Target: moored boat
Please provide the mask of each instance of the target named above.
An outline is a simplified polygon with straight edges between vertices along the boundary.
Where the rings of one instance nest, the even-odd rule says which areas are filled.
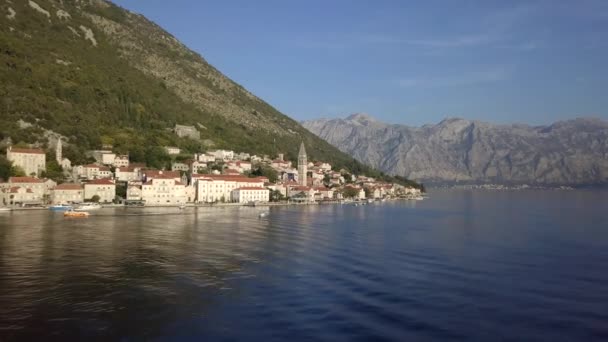
[[[0,207],[0,212],[8,212],[12,210],[11,208],[7,207]]]
[[[74,211],[83,212],[81,211],[98,210],[102,208],[103,207],[99,204],[95,203],[90,203],[92,204],[85,204],[78,207],[74,209]]]
[[[62,204],[58,205],[54,205],[49,207],[50,210],[55,211],[66,211],[74,209],[72,208],[74,207],[67,205]]]
[[[89,216],[90,214],[87,212],[68,211],[67,211],[65,212],[64,213],[64,217],[77,218],[85,218]]]

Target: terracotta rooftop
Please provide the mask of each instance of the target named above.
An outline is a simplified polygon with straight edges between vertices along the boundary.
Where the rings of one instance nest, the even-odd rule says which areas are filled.
[[[53,189],[58,190],[81,190],[83,189],[82,185],[78,184],[69,183],[65,183],[63,184],[58,185]]]
[[[5,192],[12,193],[18,193],[19,189],[21,189],[21,187],[15,186],[17,187],[12,187],[6,190],[9,190],[7,191]],[[30,189],[25,189],[27,193],[32,193],[32,190]]]
[[[44,181],[40,179],[32,177],[10,177],[9,179],[9,183],[43,183]]]
[[[18,148],[10,147],[10,151],[13,153],[18,153],[37,154],[45,154],[45,152],[44,151],[40,149],[22,148]]]
[[[101,179],[92,180],[85,184],[85,186],[88,185],[115,185],[115,184],[112,180],[105,178]]]
[[[235,189],[236,190],[266,190],[265,188],[259,187],[242,187]]]
[[[163,176],[169,176],[169,178],[180,178],[181,176],[179,171],[175,171],[157,170],[145,170],[143,173],[145,174],[147,178],[166,178]]]

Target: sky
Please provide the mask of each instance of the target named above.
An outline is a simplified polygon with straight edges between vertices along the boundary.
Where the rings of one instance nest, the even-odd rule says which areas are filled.
[[[298,120],[341,117],[354,113],[365,112],[385,122],[412,125],[435,123],[447,117],[458,117],[500,123],[544,124],[581,116],[608,119],[608,0],[455,1],[433,0],[418,1],[384,0],[318,0],[296,1],[274,0],[208,0],[114,0],[118,5],[144,15],[161,26],[229,77],[286,114]]]

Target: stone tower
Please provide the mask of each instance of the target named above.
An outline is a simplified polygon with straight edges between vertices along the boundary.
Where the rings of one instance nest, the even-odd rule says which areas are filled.
[[[307,156],[305,148],[303,141],[300,146],[299,152],[298,155],[298,180],[300,185],[306,186],[307,184]]]
[[[62,143],[61,138],[58,138],[56,146],[56,160],[59,165],[62,165],[62,159],[63,161],[62,154]]]

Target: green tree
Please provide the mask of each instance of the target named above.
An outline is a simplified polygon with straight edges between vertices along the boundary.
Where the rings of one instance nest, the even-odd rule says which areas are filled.
[[[15,165],[12,165],[11,170],[11,176],[18,177],[22,177],[26,176],[26,174],[24,170],[19,166]]]
[[[273,202],[279,202],[284,200],[285,198],[282,193],[278,190],[271,190],[270,193],[270,201]]]
[[[90,201],[96,203],[98,203],[100,200],[101,199],[99,195],[95,195],[91,197]]]
[[[8,180],[8,178],[12,176],[12,162],[11,162],[4,156],[0,156],[0,179],[4,180]]]
[[[127,190],[127,184],[125,183],[117,183],[116,188],[116,196],[124,199],[126,198]]]
[[[346,198],[353,198],[358,197],[359,193],[359,189],[357,189],[353,187],[345,187],[343,191],[343,196]]]
[[[63,171],[63,169],[57,162],[54,158],[49,160],[46,164],[46,170],[41,173],[41,177],[46,178],[52,179],[54,181],[58,183],[63,183],[65,179]]]
[[[323,184],[327,187],[329,187],[331,182],[331,178],[330,178],[329,174],[325,174],[323,180]]]
[[[145,161],[148,166],[154,168],[161,169],[169,163],[170,165],[171,160],[170,156],[167,154],[165,149],[159,146],[151,146],[146,149],[145,154]]]
[[[278,178],[278,172],[268,165],[260,163],[259,163],[255,165],[255,166],[249,174],[250,177],[260,177],[260,176],[268,178],[271,183],[277,182]]]

